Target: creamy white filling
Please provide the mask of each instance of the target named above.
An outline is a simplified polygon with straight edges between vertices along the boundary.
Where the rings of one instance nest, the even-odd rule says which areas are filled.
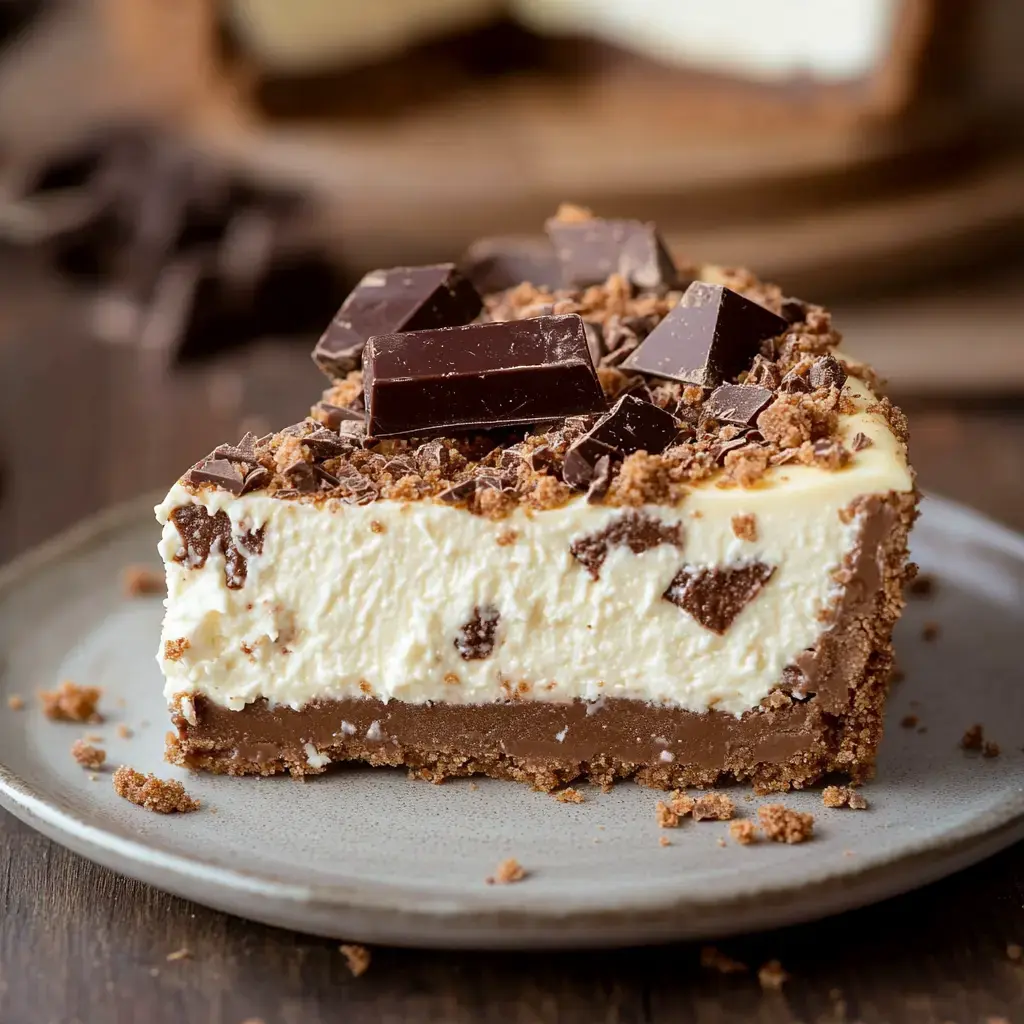
[[[860,431],[873,440],[842,472],[795,465],[773,469],[757,488],[720,487],[715,481],[695,486],[677,507],[649,506],[642,511],[668,525],[682,525],[683,547],[664,544],[637,555],[624,546],[612,547],[596,581],[569,551],[574,540],[600,530],[630,510],[575,501],[564,507],[535,513],[521,508],[497,522],[432,502],[380,501],[360,507],[331,502],[319,506],[255,494],[239,498],[212,489],[195,495],[177,484],[156,511],[164,527],[160,550],[167,566],[168,593],[162,641],[190,641],[176,661],[161,657],[168,699],[183,691],[200,693],[234,710],[260,697],[298,708],[312,699],[371,695],[410,702],[491,702],[516,691],[526,699],[564,700],[621,697],[663,702],[699,712],[713,707],[738,715],[759,703],[779,681],[784,668],[821,635],[823,615],[837,595],[833,574],[856,544],[862,523],[839,515],[857,496],[912,488],[905,450],[879,414],[866,412],[874,397],[853,378],[846,388],[859,410],[841,420],[845,439]],[[720,637],[662,596],[681,566],[728,567],[757,560],[774,567],[774,575]],[[225,586],[223,555],[212,554],[202,569],[175,562],[182,542],[169,516],[176,507],[191,503],[227,512],[236,536],[264,527],[263,553],[249,556],[245,586],[232,591]],[[486,659],[464,660],[454,641],[477,607],[499,611],[495,650]],[[738,538],[731,522],[736,515],[755,516],[757,539]]]

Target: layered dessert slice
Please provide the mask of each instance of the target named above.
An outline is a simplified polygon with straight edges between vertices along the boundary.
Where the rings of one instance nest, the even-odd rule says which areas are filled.
[[[553,289],[525,283],[481,298],[453,266],[392,269],[366,275],[316,346],[315,358],[333,380],[307,419],[273,434],[219,447],[178,481],[157,510],[169,586],[160,657],[173,724],[167,757],[176,764],[230,774],[317,773],[340,761],[402,766],[429,780],[479,773],[549,788],[583,777],[604,784],[623,776],[662,788],[748,779],[761,791],[804,786],[835,770],[857,780],[870,776],[879,739],[916,500],[903,416],[878,392],[872,372],[845,353],[826,310],[789,297],[745,271],[673,264],[652,226],[565,208],[548,226],[565,285]]]

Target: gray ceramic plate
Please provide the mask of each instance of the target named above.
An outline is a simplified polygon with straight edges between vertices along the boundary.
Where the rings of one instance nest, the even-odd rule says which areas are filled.
[[[719,846],[727,826],[708,821],[661,833],[655,823],[656,793],[625,783],[606,794],[587,786],[583,805],[567,805],[513,783],[456,781],[440,786],[411,781],[399,770],[342,769],[308,782],[190,777],[188,786],[205,804],[199,813],[169,819],[140,810],[115,797],[107,773],[92,782],[67,753],[71,742],[86,730],[101,733],[112,761],[185,778],[161,762],[166,717],[154,654],[162,608],[160,599],[123,599],[118,578],[126,563],[153,562],[157,533],[148,504],[136,504],[91,521],[0,573],[0,803],[33,827],[86,857],[172,892],[236,914],[310,932],[368,942],[447,947],[599,946],[718,935],[811,919],[892,895],[948,874],[1024,837],[1024,702],[1019,653],[1024,621],[1024,539],[959,507],[930,498],[914,539],[914,556],[940,580],[936,597],[912,602],[899,629],[898,652],[907,677],[894,691],[877,782],[866,788],[870,811],[825,810],[818,792],[789,795],[786,804],[816,813],[817,837],[804,845]],[[104,686],[108,722],[95,730],[45,721],[32,693],[63,678]],[[1002,757],[987,760],[957,749],[964,727],[978,720],[1002,747]],[[527,881],[505,887],[484,884],[499,860],[514,855],[531,873]],[[741,813],[752,817],[760,800],[735,790]],[[939,639],[927,644],[920,634],[930,619],[942,625]],[[6,697],[17,692],[30,700],[24,711],[8,711]],[[900,719],[913,712],[926,730],[900,728]],[[116,736],[122,721],[136,731],[130,740]]]

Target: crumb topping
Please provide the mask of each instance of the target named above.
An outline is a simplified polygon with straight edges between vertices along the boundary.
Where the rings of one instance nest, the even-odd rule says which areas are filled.
[[[102,690],[96,687],[80,686],[70,681],[63,681],[55,691],[41,691],[39,695],[45,716],[50,720],[83,723],[98,723],[104,720],[96,708],[102,695]]]
[[[121,766],[113,773],[113,787],[117,795],[136,805],[157,813],[165,814],[190,812],[199,809],[200,803],[187,794],[182,783],[175,780],[162,780],[151,774],[147,775],[126,766]]]
[[[598,487],[592,486],[587,499],[617,506],[678,502],[688,485],[717,476],[730,486],[754,487],[771,467],[793,461],[839,471],[852,456],[836,437],[847,371],[863,375],[867,368],[842,365],[831,353],[841,340],[826,309],[784,297],[780,289],[744,270],[702,267],[700,279],[727,286],[787,319],[790,329],[765,343],[752,365],[729,382],[767,388],[772,398],[753,424],[740,426],[713,418],[710,389],[623,371],[622,363],[680,301],[681,290],[643,289],[614,273],[599,286],[554,289],[524,284],[485,297],[480,321],[502,321],[574,312],[585,320],[599,378],[609,404],[626,392],[671,414],[676,424],[676,440],[660,452],[613,453]],[[275,498],[367,504],[382,498],[402,501],[433,500],[462,507],[497,521],[519,506],[541,510],[563,506],[575,492],[564,473],[569,447],[598,423],[598,416],[572,416],[556,423],[447,437],[368,440],[365,435],[362,372],[356,369],[332,383],[306,420],[259,439],[250,433],[236,445],[221,445],[182,479],[189,488],[224,487],[237,494],[259,491]],[[902,438],[906,420],[883,398],[873,405]]]

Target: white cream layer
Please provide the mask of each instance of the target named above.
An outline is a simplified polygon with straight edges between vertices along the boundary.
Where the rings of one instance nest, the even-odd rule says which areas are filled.
[[[699,712],[713,706],[738,716],[764,699],[798,653],[815,643],[823,626],[819,617],[836,595],[832,574],[856,543],[861,522],[843,522],[839,513],[860,495],[912,489],[905,451],[881,415],[865,411],[873,396],[852,377],[846,390],[859,412],[843,417],[842,432],[847,441],[859,430],[874,441],[838,473],[799,465],[773,469],[756,489],[696,485],[678,507],[647,506],[647,514],[684,528],[683,548],[663,545],[636,556],[625,547],[612,548],[597,581],[569,554],[572,542],[630,511],[577,501],[542,513],[519,509],[498,523],[438,503],[381,501],[360,508],[333,502],[319,506],[254,494],[240,498],[212,489],[195,496],[178,484],[155,511],[164,528],[160,551],[167,565],[168,595],[162,641],[189,640],[182,658],[162,661],[168,699],[182,691],[197,692],[235,710],[260,697],[297,708],[314,698],[372,695],[409,702],[491,702],[526,683],[526,698],[556,700],[620,697],[665,702]],[[681,565],[728,566],[755,560],[775,566],[774,576],[720,637],[661,596]],[[245,587],[226,589],[222,555],[211,555],[201,570],[172,561],[182,544],[169,515],[176,507],[193,502],[228,513],[237,534],[264,526],[263,554],[249,557]],[[490,605],[500,610],[496,648],[487,659],[465,661],[455,646],[456,635],[477,608]],[[734,535],[731,518],[742,513],[756,516],[758,538],[749,542]]]

